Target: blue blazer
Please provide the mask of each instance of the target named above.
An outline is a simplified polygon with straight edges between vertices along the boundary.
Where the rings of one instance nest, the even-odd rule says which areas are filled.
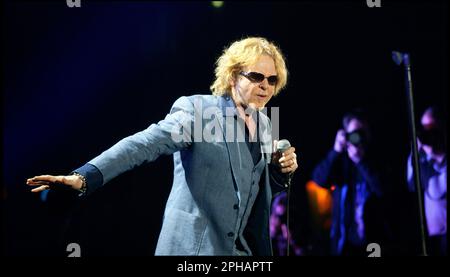
[[[125,138],[86,164],[101,173],[102,177],[95,183],[92,172],[86,172],[86,165],[77,171],[87,175],[88,193],[122,173],[146,162],[150,162],[162,155],[174,154],[174,176],[172,188],[165,209],[162,226],[155,253],[157,255],[232,255],[235,243],[238,217],[240,187],[249,175],[246,164],[253,163],[249,155],[245,156],[239,143],[225,139],[229,130],[233,130],[237,113],[236,106],[229,96],[196,95],[180,98],[174,103],[169,114],[164,119],[142,131]],[[273,255],[269,233],[269,220],[272,197],[285,188],[286,180],[269,164],[272,150],[271,123],[267,116],[260,112],[260,134],[266,134],[261,137],[261,149],[264,166],[260,168],[260,188],[245,230],[245,237],[254,255],[265,256]],[[214,130],[214,140],[202,138],[198,128],[200,124],[200,130]]]

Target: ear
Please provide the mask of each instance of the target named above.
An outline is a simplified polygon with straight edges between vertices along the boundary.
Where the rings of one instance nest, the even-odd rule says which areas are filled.
[[[236,83],[234,79],[232,78],[230,78],[229,82],[231,86],[231,87],[235,87]]]
[[[229,78],[229,82],[231,85],[231,87],[235,87],[237,82],[237,78],[236,76],[232,76]]]

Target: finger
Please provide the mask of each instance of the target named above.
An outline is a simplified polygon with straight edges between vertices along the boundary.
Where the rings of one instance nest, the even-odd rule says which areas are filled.
[[[295,148],[293,147],[289,147],[287,150],[282,153],[281,157],[286,157],[293,154],[295,152]]]
[[[281,168],[281,172],[284,173],[289,173],[290,171],[290,166],[285,167]]]
[[[288,148],[286,151],[283,152],[282,156],[286,156],[290,154],[295,152],[295,148],[293,147]]]
[[[282,174],[283,173],[290,173],[295,171],[298,167],[297,163],[292,165],[281,169]]]
[[[294,164],[295,162],[295,160],[294,159],[290,159],[285,161],[284,161],[280,163],[280,165],[283,169],[284,168],[288,167]]]
[[[43,185],[37,188],[32,189],[31,192],[40,192],[46,190],[48,190],[50,188],[49,185]]]
[[[290,154],[280,158],[279,161],[280,163],[290,160],[295,160],[296,158],[296,157],[295,153],[292,153]]]
[[[53,183],[59,182],[60,183],[65,183],[66,179],[65,176],[61,176],[45,175],[39,175],[41,176],[36,176],[32,178],[31,177],[31,182],[43,181]]]
[[[51,183],[47,181],[35,181],[27,180],[26,184],[30,186],[32,186],[47,185]]]
[[[293,153],[292,153],[280,158],[279,161],[280,163],[288,160],[296,160],[297,158],[297,156],[295,152]]]
[[[36,176],[27,180],[28,181],[36,183],[39,182],[53,182],[54,180],[54,176],[50,175],[38,175],[40,176]]]

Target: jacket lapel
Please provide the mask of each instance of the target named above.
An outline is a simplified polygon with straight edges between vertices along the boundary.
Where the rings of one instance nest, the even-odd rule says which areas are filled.
[[[225,96],[219,98],[220,111],[218,111],[218,116],[216,117],[219,121],[219,124],[222,129],[223,137],[228,151],[230,166],[232,170],[233,180],[234,178],[235,189],[238,193],[240,185],[239,173],[241,172],[242,165],[242,161],[241,152],[239,148],[240,147],[238,142],[236,142],[237,131],[236,124],[237,112],[236,107],[231,97]],[[240,200],[239,192],[237,195]]]
[[[266,160],[266,164],[271,162],[271,157],[273,150],[272,133],[271,124],[269,118],[263,112],[259,112],[259,123],[258,121],[259,127],[259,133],[261,152],[263,154],[263,158]]]

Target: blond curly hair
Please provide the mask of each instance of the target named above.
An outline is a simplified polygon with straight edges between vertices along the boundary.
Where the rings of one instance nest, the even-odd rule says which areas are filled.
[[[210,87],[213,94],[219,96],[231,94],[232,80],[235,80],[243,67],[253,65],[261,55],[267,55],[273,58],[278,77],[278,81],[275,87],[274,95],[278,94],[282,88],[286,87],[288,72],[286,66],[284,57],[280,49],[273,43],[262,37],[250,37],[237,41],[233,42],[230,46],[226,48],[216,62],[215,75],[215,80]]]

